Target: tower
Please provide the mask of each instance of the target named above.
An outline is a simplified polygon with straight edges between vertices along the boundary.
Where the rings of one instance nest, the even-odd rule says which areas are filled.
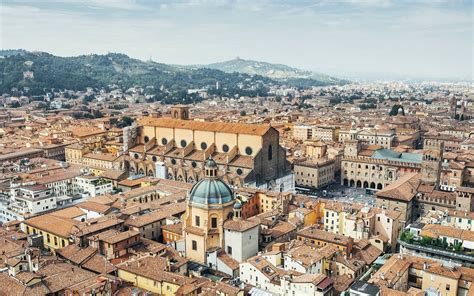
[[[171,114],[172,118],[176,119],[187,120],[189,119],[189,106],[181,105],[176,105],[171,107]]]
[[[184,232],[186,256],[189,259],[203,264],[207,264],[208,253],[217,248],[222,248],[224,244],[224,236],[223,227],[224,221],[231,217],[234,209],[235,198],[233,193],[229,186],[222,181],[218,176],[218,167],[215,161],[210,157],[206,162],[204,168],[205,177],[194,185],[188,195],[187,202],[187,208]]]
[[[357,157],[360,150],[360,144],[359,140],[346,140],[344,143],[345,147],[344,148],[344,157]]]
[[[426,149],[423,151],[422,166],[421,171],[422,175],[421,179],[422,183],[427,184],[431,184],[438,188],[440,179],[441,167],[442,160],[444,147],[443,142],[441,142],[438,148],[433,147],[430,149]]]

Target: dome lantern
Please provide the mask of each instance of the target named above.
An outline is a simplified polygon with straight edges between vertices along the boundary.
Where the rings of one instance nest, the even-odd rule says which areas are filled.
[[[217,172],[218,170],[217,163],[210,157],[206,162],[204,166],[205,172],[205,177],[194,185],[189,193],[188,199],[190,203],[195,205],[208,207],[210,206],[214,207],[218,207],[231,202],[234,201],[234,196],[232,191],[228,185],[220,179],[219,180]]]
[[[217,174],[218,168],[217,164],[210,156],[209,158],[204,165],[205,171],[205,177],[208,178],[217,178]]]

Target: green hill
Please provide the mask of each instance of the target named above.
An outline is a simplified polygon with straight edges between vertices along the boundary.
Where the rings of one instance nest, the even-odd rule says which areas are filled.
[[[13,88],[22,89],[27,86],[32,93],[41,93],[46,89],[58,89],[83,90],[88,87],[101,88],[112,86],[124,89],[136,86],[158,89],[162,87],[171,92],[185,91],[191,88],[213,88],[218,80],[223,89],[232,90],[239,90],[243,93],[250,89],[257,89],[262,85],[268,85],[276,82],[266,77],[235,73],[231,74],[215,69],[195,69],[181,68],[151,61],[143,61],[131,58],[123,54],[113,53],[102,55],[85,55],[74,57],[60,57],[42,52],[30,52],[20,51],[16,54],[5,54],[5,51],[0,51],[0,83],[0,89],[2,93],[9,93]],[[24,78],[24,73],[29,71],[33,73],[33,78]]]
[[[347,83],[347,81],[342,80],[323,74],[316,73],[311,71],[302,70],[281,64],[275,64],[251,60],[242,59],[238,57],[232,60],[201,66],[206,68],[217,69],[229,73],[238,72],[253,75],[259,75],[271,78],[280,81],[285,81],[292,85],[300,83],[301,84],[313,85],[317,86],[319,85],[342,84]]]
[[[319,76],[311,72],[300,70],[286,66],[239,59],[205,66],[179,66],[135,59],[119,53],[111,53],[104,55],[91,54],[72,57],[61,57],[42,52],[30,52],[23,50],[0,50],[0,93],[10,93],[15,90],[22,91],[27,89],[29,94],[35,95],[42,94],[53,89],[84,90],[88,87],[97,88],[120,88],[124,90],[135,86],[147,88],[147,94],[153,94],[160,100],[176,97],[189,97],[186,90],[206,88],[211,95],[233,96],[237,95],[254,96],[265,96],[269,86],[282,84],[299,87],[307,87],[343,83],[343,81],[325,75]],[[219,90],[214,86],[219,82]],[[164,92],[159,91],[164,88]]]

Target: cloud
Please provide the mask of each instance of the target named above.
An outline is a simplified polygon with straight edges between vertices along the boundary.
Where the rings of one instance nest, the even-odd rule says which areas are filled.
[[[472,58],[472,21],[469,9],[460,4],[443,2],[426,4],[421,1],[333,0],[305,1],[261,0],[188,0],[184,1],[118,0],[53,0],[47,1],[7,0],[1,7],[2,47],[45,51],[64,56],[93,53],[120,52],[143,59],[152,58],[163,62],[183,64],[199,64],[224,60],[237,56],[286,64],[319,71],[327,69],[350,72],[393,73],[411,73],[422,75],[465,76],[472,72],[469,62]]]

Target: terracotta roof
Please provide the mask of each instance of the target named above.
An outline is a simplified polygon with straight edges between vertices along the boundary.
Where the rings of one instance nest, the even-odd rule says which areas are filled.
[[[73,232],[76,236],[86,236],[91,235],[104,230],[116,227],[124,223],[124,220],[119,219],[114,216],[105,216],[100,218],[90,219],[86,222],[81,222],[83,223],[78,224],[74,227]]]
[[[461,240],[472,241],[474,242],[474,231],[466,230],[459,229],[454,227],[436,224],[426,224],[423,228],[420,234],[422,236],[427,236],[436,239],[440,237],[447,237],[456,238]]]
[[[162,230],[177,234],[182,235],[183,225],[183,223],[181,222],[179,223],[170,224],[164,225],[162,226]]]
[[[225,220],[223,227],[226,229],[228,229],[239,232],[243,232],[255,227],[259,226],[259,224],[253,221],[247,220],[227,220],[226,222]]]
[[[325,257],[318,251],[318,250],[311,246],[307,245],[303,245],[298,247],[294,247],[289,250],[285,256],[291,257],[292,259],[301,263],[304,267],[308,268],[312,265],[317,263]]]
[[[300,236],[311,239],[320,240],[339,245],[346,245],[350,242],[350,238],[343,235],[336,234],[322,230],[318,229],[317,228],[313,226],[309,226],[309,227],[303,229],[296,234]]]
[[[138,236],[140,235],[140,232],[131,230],[126,231],[122,232],[112,230],[114,234],[106,237],[100,237],[100,241],[101,240],[107,243],[112,244],[120,242],[127,239],[131,237]]]
[[[81,216],[86,215],[86,213],[78,207],[73,206],[71,207],[70,207],[55,211],[51,213],[50,214],[54,216],[60,217],[73,219],[78,217]]]
[[[180,203],[176,203],[162,206],[162,207],[154,211],[138,216],[131,216],[125,223],[126,225],[136,227],[140,227],[165,219],[170,216],[177,215],[186,212],[186,204],[182,202]]]
[[[224,252],[220,252],[218,255],[218,259],[219,259],[226,265],[233,270],[235,270],[239,269],[239,262],[226,253]]]
[[[99,203],[92,201],[89,200],[89,201],[82,202],[78,204],[75,205],[76,207],[90,211],[91,211],[104,214],[108,213],[111,209],[111,207],[110,206]]]
[[[420,173],[407,173],[399,179],[383,189],[377,192],[376,195],[379,198],[387,198],[391,199],[404,201],[409,202],[414,198],[417,193],[417,189],[421,175]]]
[[[72,235],[73,227],[79,224],[79,222],[68,218],[58,217],[51,214],[46,214],[44,215],[38,216],[28,219],[23,222],[25,224],[44,231],[50,233],[55,234],[63,238],[68,238]]]
[[[167,271],[167,261],[165,258],[152,256],[146,256],[130,261],[125,262],[118,265],[117,266],[118,269],[122,270],[156,281],[173,283],[180,286],[188,283],[192,283],[196,281],[196,279],[189,278],[184,276],[180,274],[174,273]]]
[[[202,131],[207,131],[227,133],[242,134],[246,134],[257,135],[261,136],[267,133],[271,126],[269,125],[244,124],[240,123],[212,122],[207,122],[188,120],[182,120],[167,118],[157,118],[146,117],[138,119],[139,125],[150,126],[172,128],[186,129]]]

